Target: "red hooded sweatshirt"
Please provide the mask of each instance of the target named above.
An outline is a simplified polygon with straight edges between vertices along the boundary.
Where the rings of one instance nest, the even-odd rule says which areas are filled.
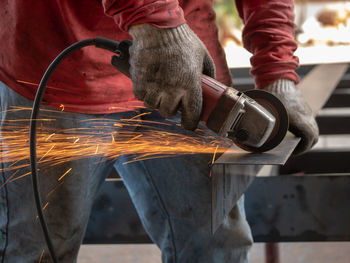
[[[133,24],[147,23],[160,28],[175,27],[186,22],[203,41],[214,59],[217,70],[217,79],[227,85],[231,85],[231,78],[223,50],[218,40],[216,23],[212,0],[102,0],[76,0],[72,1],[50,0],[5,0],[0,2],[0,80],[21,95],[29,99],[33,99],[39,82],[48,65],[63,49],[79,40],[101,36],[121,41],[130,37],[126,30]],[[107,113],[131,110],[136,106],[143,105],[133,95],[131,81],[116,70],[110,63],[111,53],[88,46],[69,57],[57,68],[50,81],[44,97],[44,104],[60,109],[83,113]],[[244,45],[252,54],[252,72],[256,80],[256,85],[259,89],[281,77],[299,81],[294,69],[298,66],[298,60],[293,54],[297,46],[294,40],[294,9],[292,0],[279,1],[275,0],[244,0],[236,2],[239,13],[245,24],[243,35]]]

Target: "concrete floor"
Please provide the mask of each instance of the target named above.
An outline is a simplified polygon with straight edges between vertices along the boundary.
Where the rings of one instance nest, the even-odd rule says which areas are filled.
[[[78,260],[78,263],[92,263],[96,262],[111,263],[161,263],[159,249],[153,245],[84,245],[81,249]],[[350,243],[346,242],[333,242],[331,243],[284,243],[280,244],[280,263],[350,263]],[[252,250],[250,263],[264,263],[264,244],[255,244]]]

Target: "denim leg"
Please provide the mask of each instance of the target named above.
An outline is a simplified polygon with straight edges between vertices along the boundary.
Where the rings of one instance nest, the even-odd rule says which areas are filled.
[[[115,164],[115,167],[122,178],[128,190],[145,228],[150,237],[161,249],[163,263],[218,263],[235,262],[240,263],[247,262],[247,255],[252,242],[251,232],[244,216],[243,198],[238,202],[214,236],[211,235],[211,180],[209,176],[212,155],[199,154],[179,156],[170,158],[154,159],[123,164],[129,160],[132,156],[121,156]],[[156,113],[145,117],[149,120],[162,121],[161,117]],[[182,128],[175,126],[167,128],[173,132],[182,132]]]
[[[60,262],[65,263],[76,262],[78,251],[83,238],[95,194],[113,166],[113,162],[107,161],[103,157],[95,156],[83,158],[79,159],[54,166],[39,165],[39,180],[43,206],[48,204],[44,212],[55,248]],[[0,263],[27,263],[40,262],[52,262],[49,258],[38,220],[34,202],[29,166],[14,170],[8,170],[11,163],[7,162],[6,156],[2,156],[2,168],[0,176],[1,180],[0,187],[0,226],[1,230],[0,241]],[[92,130],[91,124],[88,119],[101,117],[99,116],[65,113],[51,109],[51,111],[45,111],[45,118],[50,118],[55,120],[43,124],[48,131],[55,132],[61,129],[89,128],[93,136],[99,136],[100,129],[115,131],[113,124]],[[2,127],[0,136],[1,138],[8,120],[18,120],[11,125],[19,125],[25,123],[20,121],[30,118],[30,110],[11,111],[11,106],[31,108],[32,102],[15,93],[0,82],[1,114],[1,121]],[[116,119],[129,116],[128,113],[110,115]],[[24,131],[23,136],[24,140],[23,147],[28,147],[28,142],[24,142],[28,135]],[[28,159],[15,165],[29,165]],[[8,146],[7,141],[2,139],[2,149]],[[70,171],[65,177],[60,180],[61,176],[68,170]],[[44,250],[43,258],[40,257]]]

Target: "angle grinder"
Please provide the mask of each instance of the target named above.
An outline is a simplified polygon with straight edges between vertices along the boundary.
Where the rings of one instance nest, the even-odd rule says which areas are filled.
[[[243,93],[231,87],[228,87],[212,78],[202,74],[203,109],[202,107],[201,121],[210,129],[221,136],[230,138],[236,145],[245,150],[252,152],[264,152],[275,148],[284,138],[287,132],[289,124],[287,111],[281,101],[276,97],[270,93],[262,90],[250,90]],[[129,49],[133,42],[129,40],[124,40],[118,44],[118,48],[113,51],[117,54],[113,56],[111,62],[114,67],[130,78]]]

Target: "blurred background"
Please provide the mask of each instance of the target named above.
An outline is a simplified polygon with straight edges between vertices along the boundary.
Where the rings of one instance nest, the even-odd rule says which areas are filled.
[[[350,61],[350,1],[304,0],[295,0],[295,22],[296,26],[295,37],[299,45],[299,47],[296,53],[299,57],[302,65],[320,63],[341,62]],[[220,32],[220,40],[225,49],[229,66],[233,68],[242,67],[249,67],[249,60],[250,54],[242,48],[241,33],[243,26],[242,22],[237,13],[233,0],[214,0]]]

